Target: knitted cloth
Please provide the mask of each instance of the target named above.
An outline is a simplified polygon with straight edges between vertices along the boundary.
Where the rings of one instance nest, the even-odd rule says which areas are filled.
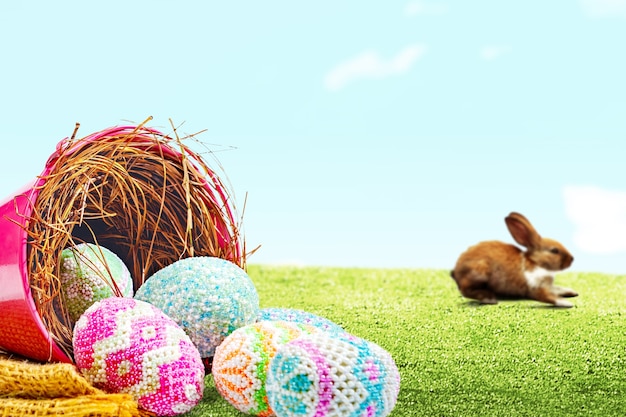
[[[141,410],[131,396],[126,394],[108,394],[94,387],[83,378],[74,366],[66,363],[44,364],[38,364],[15,359],[10,359],[0,354],[0,416],[5,417],[33,416],[98,417],[146,417],[154,414]]]

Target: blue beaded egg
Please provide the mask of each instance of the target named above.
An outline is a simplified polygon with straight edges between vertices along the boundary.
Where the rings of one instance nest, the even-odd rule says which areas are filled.
[[[400,377],[398,369],[390,354],[375,343],[347,334],[322,332],[300,337],[279,347],[270,364],[266,380],[267,399],[277,417],[330,417],[355,416],[384,417],[390,414],[395,406],[400,387]]]
[[[259,298],[255,286],[245,271],[230,261],[215,257],[200,256],[182,259],[161,269],[148,278],[135,294],[135,298],[149,303],[157,307],[182,327],[199,350],[202,358],[209,358],[214,355],[216,347],[233,331],[256,321],[259,311]]]
[[[275,308],[265,308],[260,311],[258,321],[285,321],[310,325],[314,326],[322,330],[327,331],[344,332],[343,328],[328,319],[306,311],[288,308]]]

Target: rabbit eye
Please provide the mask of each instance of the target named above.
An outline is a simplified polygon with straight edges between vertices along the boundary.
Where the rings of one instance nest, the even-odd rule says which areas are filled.
[[[557,248],[551,248],[550,251],[552,254],[556,254],[556,255],[560,254],[560,250]]]

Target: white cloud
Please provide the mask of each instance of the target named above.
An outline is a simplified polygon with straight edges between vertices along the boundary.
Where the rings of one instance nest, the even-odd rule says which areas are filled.
[[[564,188],[563,192],[567,217],[575,224],[574,242],[581,250],[591,253],[611,253],[626,252],[626,191],[613,191],[591,186],[569,186]]]
[[[493,60],[510,51],[510,47],[506,46],[494,45],[488,45],[480,48],[480,57],[485,60],[489,61]]]
[[[405,15],[410,17],[417,15],[439,15],[446,14],[449,10],[448,5],[442,3],[430,2],[419,0],[413,0],[406,4],[404,11]]]
[[[382,60],[377,51],[366,51],[355,57],[339,64],[326,75],[324,82],[326,88],[332,91],[336,91],[342,88],[350,82],[360,79],[379,79],[402,74],[406,72],[411,68],[415,61],[423,55],[426,49],[423,45],[414,44],[408,46],[402,50],[394,57],[388,61]]]
[[[581,0],[580,2],[583,12],[590,17],[595,18],[602,18],[617,17],[626,18],[626,0]]]

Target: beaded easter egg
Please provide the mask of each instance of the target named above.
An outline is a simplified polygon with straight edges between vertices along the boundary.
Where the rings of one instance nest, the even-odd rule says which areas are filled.
[[[272,308],[262,308],[258,317],[258,321],[278,321],[280,320],[299,323],[308,324],[319,328],[322,330],[329,331],[344,332],[343,328],[336,324],[330,320],[312,313],[297,309],[285,308],[279,308],[276,307]]]
[[[112,297],[94,303],[77,321],[73,334],[74,361],[81,373],[95,386],[111,393],[124,393],[132,395],[140,407],[160,416],[171,416],[187,412],[202,399],[205,373],[199,352],[185,332],[170,318],[148,303],[130,298]]]
[[[133,297],[133,282],[129,270],[120,258],[107,248],[88,243],[83,243],[64,249],[61,253],[59,278],[61,283],[61,291],[64,303],[72,321],[78,320],[88,307],[98,300],[118,295],[129,297]]]
[[[329,417],[356,416],[383,417],[389,415],[395,406],[400,386],[400,376],[397,366],[389,353],[376,344],[345,333],[343,335],[324,332],[304,336],[282,345],[277,351],[269,367],[266,383],[267,396],[270,406],[278,417],[300,417],[304,416]]]
[[[311,325],[282,321],[262,321],[237,329],[231,334],[217,347],[213,362],[213,368],[212,372],[216,388],[220,394],[225,399],[238,410],[247,414],[262,416],[269,416],[274,415],[268,403],[265,387],[266,376],[269,364],[275,353],[280,346],[303,335],[321,332],[321,330]]]
[[[259,311],[259,299],[255,286],[245,271],[234,263],[220,258],[203,256],[185,258],[163,268],[148,278],[135,294],[135,298],[153,304],[179,324],[187,333],[200,352],[202,358],[212,357],[217,346],[236,329],[255,322]]]

